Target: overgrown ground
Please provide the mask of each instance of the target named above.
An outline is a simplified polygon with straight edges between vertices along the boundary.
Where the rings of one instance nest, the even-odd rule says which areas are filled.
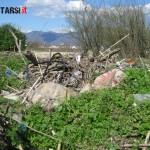
[[[13,87],[17,89],[21,89],[25,87],[25,82],[16,78],[17,75],[15,74],[19,74],[19,72],[23,71],[25,65],[21,58],[19,54],[14,53],[10,53],[10,55],[7,55],[3,52],[1,52],[0,55],[0,90],[11,90],[7,87],[9,86]],[[6,76],[6,69],[7,67],[15,72],[16,73],[13,73],[12,77],[10,77]]]
[[[1,149],[14,149],[21,145],[25,149],[33,149],[46,150],[50,148],[57,149],[58,143],[61,142],[62,149],[74,150],[81,149],[85,150],[104,149],[124,149],[120,147],[126,143],[136,145],[144,143],[145,138],[147,133],[150,129],[150,100],[146,100],[141,103],[135,100],[132,95],[137,93],[142,94],[150,93],[150,73],[145,69],[131,69],[125,70],[127,76],[124,82],[118,87],[94,91],[82,94],[76,97],[73,97],[66,101],[53,112],[46,112],[38,105],[31,107],[26,106],[17,102],[11,101],[0,97],[0,123],[1,127],[0,134],[0,141]],[[15,77],[9,78],[4,75],[1,70],[2,79],[1,77],[1,88],[5,88],[7,84],[19,89],[19,88],[25,85]],[[20,60],[12,57],[12,64],[11,59],[3,61],[3,64],[6,65],[15,70],[20,70],[24,65],[16,62]],[[18,123],[11,118],[14,113],[23,114],[22,123]],[[26,125],[31,127],[46,134],[46,136],[29,129]],[[131,149],[138,149],[136,146]],[[136,106],[132,105],[136,102]]]

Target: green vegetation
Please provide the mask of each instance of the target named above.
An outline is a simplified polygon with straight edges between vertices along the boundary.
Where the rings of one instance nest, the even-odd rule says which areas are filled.
[[[116,149],[125,142],[129,144],[133,144],[144,143],[145,138],[147,133],[150,129],[149,123],[150,121],[150,101],[146,100],[141,103],[133,99],[132,94],[139,93],[150,93],[150,72],[148,72],[143,69],[129,69],[125,71],[127,76],[124,82],[118,87],[94,91],[88,93],[84,93],[76,97],[72,97],[69,101],[64,102],[64,104],[60,106],[53,112],[45,112],[39,105],[29,108],[26,107],[17,102],[10,102],[8,110],[8,101],[0,97],[0,107],[1,113],[5,114],[5,119],[9,121],[9,128],[6,128],[4,133],[10,140],[12,146],[17,147],[20,143],[23,148],[44,149],[46,150],[50,148],[56,149],[60,139],[62,146],[62,150],[69,149],[73,150],[82,149],[90,149],[95,150],[99,148]],[[18,124],[18,123],[10,119],[13,113],[18,113],[23,115],[22,121],[24,124]],[[25,124],[46,134],[54,137],[57,139],[52,139],[28,129]],[[133,133],[137,135],[136,137],[130,137]],[[52,129],[56,134],[53,136],[52,133]],[[133,105],[134,101],[137,105],[135,106]],[[110,142],[110,138],[115,139]]]
[[[8,87],[6,86],[10,86],[17,89],[21,89],[25,86],[25,82],[19,79],[18,79],[16,74],[19,74],[22,70],[23,72],[23,68],[25,65],[20,56],[21,55],[14,54],[16,53],[11,53],[10,56],[5,55],[7,54],[0,53],[0,62],[1,60],[0,69],[0,91],[1,89],[6,90],[8,90]],[[8,77],[6,74],[6,69],[7,67],[14,71],[14,72],[11,71],[12,76]]]
[[[26,39],[25,34],[20,31],[20,29],[10,24],[4,24],[0,26],[0,51],[17,51],[17,46],[16,48],[15,40],[11,33],[10,33],[9,29],[14,32],[14,33],[18,39],[19,40],[21,40],[21,44],[22,44],[21,50],[25,50]]]

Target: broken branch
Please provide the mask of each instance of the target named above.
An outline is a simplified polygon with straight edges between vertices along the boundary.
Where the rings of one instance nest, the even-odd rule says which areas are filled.
[[[22,103],[24,103],[30,93],[33,89],[34,87],[37,83],[41,77],[39,77],[35,82],[29,91],[26,96],[23,100]]]
[[[101,58],[98,58],[99,61],[103,61],[109,58],[113,55],[117,53],[117,52],[121,50],[122,49],[118,48],[114,50],[109,52],[109,53],[105,55]]]
[[[131,144],[124,144],[126,145],[122,145],[121,147],[126,148],[130,148],[138,146],[139,147],[150,147],[150,144],[141,144],[137,145]]]
[[[21,57],[25,64],[27,64],[22,54],[21,49],[21,45],[20,47],[21,43],[20,41],[18,44],[18,40],[16,36],[12,30],[10,28],[9,31],[12,35],[14,37],[17,48]],[[19,43],[20,43],[20,44],[19,45]]]

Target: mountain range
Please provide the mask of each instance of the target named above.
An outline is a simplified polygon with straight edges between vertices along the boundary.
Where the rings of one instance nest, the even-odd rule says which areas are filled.
[[[75,35],[76,33],[75,32],[69,33],[58,33],[50,31],[49,32],[37,31],[32,31],[28,33],[26,33],[26,37],[28,42],[36,41],[41,42],[45,44],[59,45],[63,43],[65,45],[76,46],[77,44],[77,40],[75,39]]]

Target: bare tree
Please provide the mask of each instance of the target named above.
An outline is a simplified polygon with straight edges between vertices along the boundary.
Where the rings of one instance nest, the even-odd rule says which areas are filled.
[[[148,50],[149,40],[149,29],[147,28],[144,14],[143,9],[142,7],[132,6],[120,6],[109,8],[99,8],[93,7],[91,6],[90,8],[82,9],[78,11],[68,11],[65,13],[66,17],[66,19],[70,25],[74,28],[77,33],[76,37],[79,42],[80,46],[87,52],[88,50],[92,50],[95,52],[95,56],[98,53],[102,46],[106,49],[117,41],[123,37],[128,34],[130,34],[130,37],[129,37],[117,45],[117,47],[121,47],[127,55],[131,56],[140,54],[141,56],[145,56],[145,52]]]

